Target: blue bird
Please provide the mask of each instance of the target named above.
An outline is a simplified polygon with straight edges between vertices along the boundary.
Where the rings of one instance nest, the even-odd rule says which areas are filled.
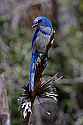
[[[53,30],[51,21],[46,17],[42,16],[38,16],[38,17],[34,19],[32,24],[32,28],[36,28],[36,29],[33,35],[32,44],[32,59],[30,68],[30,72],[29,87],[29,91],[32,91],[33,92],[35,87],[37,75],[37,67],[38,69],[37,65],[41,60],[44,56],[45,57],[44,60],[44,64],[43,64],[44,66],[43,71],[47,64],[47,48],[46,48],[50,41],[50,39],[53,33]]]
[[[27,111],[30,112],[31,112],[31,106],[33,101],[35,89],[37,85],[38,84],[40,83],[41,85],[41,81],[42,73],[47,65],[48,61],[48,51],[52,44],[53,44],[54,38],[54,33],[51,21],[46,17],[42,16],[39,16],[37,17],[33,20],[32,27],[34,30],[32,41],[32,55],[30,68],[29,83],[25,85],[24,90],[24,95],[20,98],[21,102],[21,105],[24,118],[27,116]],[[51,94],[53,95],[52,92]],[[50,96],[49,94],[48,96]],[[29,100],[26,100],[27,99]]]

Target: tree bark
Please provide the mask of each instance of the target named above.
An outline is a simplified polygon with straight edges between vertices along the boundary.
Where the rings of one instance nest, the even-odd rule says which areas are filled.
[[[1,77],[0,80],[0,117],[1,125],[10,125],[10,117],[9,108],[8,101],[7,92],[5,86],[4,81]]]

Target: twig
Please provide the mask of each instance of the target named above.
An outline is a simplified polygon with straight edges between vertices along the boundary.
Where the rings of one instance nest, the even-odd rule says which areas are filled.
[[[41,88],[47,84],[54,80],[55,82],[63,78],[63,76],[58,77],[60,78],[57,77],[58,73],[56,74],[47,81],[41,85]]]
[[[47,80],[49,81],[47,81],[40,86],[42,87],[53,80],[53,79],[57,78],[58,73],[56,74],[52,77],[49,79]]]

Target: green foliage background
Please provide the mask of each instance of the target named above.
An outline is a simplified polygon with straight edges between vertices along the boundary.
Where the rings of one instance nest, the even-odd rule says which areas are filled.
[[[29,77],[29,70],[31,59],[31,46],[32,32],[30,28],[29,28],[25,25],[21,26],[21,25],[18,26],[15,32],[11,29],[10,20],[8,17],[4,16],[0,16],[0,72],[1,74],[4,73],[7,80],[5,80],[6,84],[8,85],[7,87],[9,98],[10,109],[11,115],[11,119],[12,125],[17,125],[21,124],[21,116],[19,111],[18,110],[17,98],[21,95],[21,87],[28,81]],[[64,76],[66,78],[74,78],[79,76],[83,76],[83,31],[83,0],[80,0],[80,4],[78,12],[79,12],[79,16],[78,21],[81,27],[78,29],[74,27],[71,27],[69,33],[64,39],[60,39],[60,35],[57,30],[55,37],[55,45],[50,49],[49,54],[49,64],[44,73],[46,76],[47,77],[56,73],[57,72],[61,72]],[[70,112],[70,110],[75,108],[77,104],[78,103],[73,102],[73,100],[64,100],[64,107],[66,107]],[[73,87],[65,86],[61,88],[70,93],[74,91],[77,92],[79,92],[81,87],[82,91],[83,90],[83,86],[79,87],[78,86],[74,88]],[[54,20],[53,22],[53,26],[58,28],[58,22],[57,24]],[[83,120],[80,121],[83,122]],[[72,118],[73,120],[73,115]],[[57,45],[57,49],[56,47]]]

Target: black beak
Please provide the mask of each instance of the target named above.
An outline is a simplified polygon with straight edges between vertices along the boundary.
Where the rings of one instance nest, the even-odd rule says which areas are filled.
[[[34,28],[38,26],[38,23],[36,23],[32,25],[32,28]]]

